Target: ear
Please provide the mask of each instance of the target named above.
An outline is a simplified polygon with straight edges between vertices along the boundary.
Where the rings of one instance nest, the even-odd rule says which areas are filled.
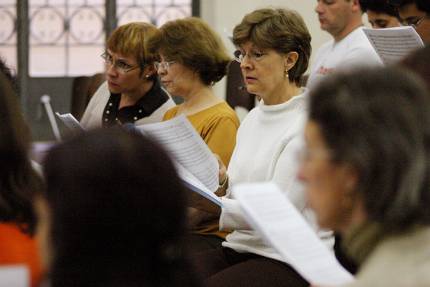
[[[351,2],[351,8],[353,12],[357,12],[362,13],[362,10],[360,5],[359,0],[350,0]]]
[[[149,78],[153,75],[157,73],[157,71],[155,69],[154,65],[149,65],[145,66],[143,71],[142,72],[142,77],[145,78]]]
[[[356,191],[359,178],[358,173],[356,169],[350,165],[346,164],[341,167],[338,174],[339,178],[341,178],[344,183],[345,189],[344,187],[345,193],[346,195],[350,196],[354,196],[356,195]]]
[[[297,52],[293,51],[288,53],[287,53],[284,58],[284,66],[286,71],[288,71],[292,68],[293,68],[297,61],[299,57],[299,55]]]

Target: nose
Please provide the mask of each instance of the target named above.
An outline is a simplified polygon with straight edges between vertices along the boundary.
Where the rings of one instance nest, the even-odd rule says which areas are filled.
[[[315,7],[315,12],[319,14],[323,12],[323,8],[321,2],[322,1],[318,1],[316,6]]]
[[[118,75],[117,71],[114,66],[115,65],[107,65],[106,68],[106,74],[111,77],[116,77]]]
[[[165,69],[163,65],[158,65],[160,66],[154,68],[156,69],[158,75],[165,75],[167,73],[167,69]]]
[[[306,170],[305,163],[301,163],[299,169],[297,173],[297,179],[303,183],[305,183],[307,181]]]
[[[246,69],[250,69],[252,66],[250,61],[248,55],[245,55],[242,59],[241,63],[240,64],[240,68],[244,70]]]

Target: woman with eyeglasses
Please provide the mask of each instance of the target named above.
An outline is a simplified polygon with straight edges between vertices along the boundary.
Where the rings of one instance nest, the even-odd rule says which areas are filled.
[[[342,286],[354,287],[365,286],[391,287],[430,286],[430,191],[430,144],[430,99],[422,82],[406,71],[385,68],[372,70],[364,69],[328,77],[310,92],[310,109],[305,135],[307,150],[299,175],[305,184],[308,203],[315,211],[319,225],[340,232],[343,239],[342,248],[360,266],[354,282]]]
[[[231,60],[227,53],[226,49],[218,35],[204,22],[198,18],[187,18],[168,22],[161,27],[157,35],[152,38],[150,44],[151,50],[159,54],[160,61],[155,63],[161,82],[171,95],[183,98],[183,103],[165,112],[164,121],[184,114],[214,154],[219,156],[220,161],[227,166],[236,142],[236,132],[239,125],[239,121],[233,109],[213,92],[212,86],[226,75],[227,69]],[[212,203],[199,195],[193,193],[188,211],[191,234],[187,239],[192,253],[219,247],[228,232],[219,230],[218,223],[219,219],[218,214],[212,212]]]
[[[305,201],[301,186],[296,177],[298,166],[296,159],[303,143],[303,133],[306,117],[307,92],[299,86],[301,77],[307,68],[311,50],[311,37],[303,20],[297,12],[285,9],[259,9],[245,16],[240,24],[235,27],[233,33],[233,42],[238,48],[235,55],[240,64],[247,91],[260,97],[260,104],[245,117],[238,131],[236,146],[226,174],[222,174],[221,181],[228,180],[229,189],[226,196],[222,198],[222,206],[220,218],[220,230],[232,230],[223,243],[221,248],[194,256],[196,267],[205,279],[205,286],[305,286],[309,285],[276,251],[265,242],[261,236],[248,225],[245,217],[237,202],[231,195],[230,187],[235,184],[251,182],[272,181],[278,185],[300,211],[305,212]]]
[[[161,121],[166,111],[175,105],[169,95],[160,85],[153,65],[156,55],[148,51],[147,43],[157,30],[155,26],[142,22],[134,22],[119,27],[112,33],[107,42],[106,51],[102,56],[106,65],[106,80],[96,92],[89,103],[81,120],[83,128],[91,128],[129,123],[137,125]]]

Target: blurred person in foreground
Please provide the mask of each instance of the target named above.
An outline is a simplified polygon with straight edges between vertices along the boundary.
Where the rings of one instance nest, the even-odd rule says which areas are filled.
[[[34,236],[37,220],[32,204],[33,196],[43,188],[42,179],[33,167],[28,155],[31,141],[30,131],[23,117],[16,92],[14,78],[5,62],[0,60],[0,163],[0,265],[24,265],[29,271],[31,287],[37,286],[42,275],[42,271],[38,248]]]
[[[411,73],[392,68],[388,69],[363,69],[331,76],[310,92],[310,110],[305,136],[307,146],[299,176],[304,181],[309,205],[315,211],[319,225],[341,233],[343,237],[342,248],[360,266],[355,281],[344,285],[349,287],[368,286],[393,287],[430,286],[430,194],[429,189],[430,181],[430,100],[421,81]]]
[[[430,95],[430,45],[425,47],[417,50],[411,53],[401,60],[398,64],[407,68],[415,73],[422,78],[424,82],[427,86],[427,90]]]
[[[49,279],[51,287],[87,286],[96,287],[131,287],[198,286],[189,267],[183,241],[186,225],[186,193],[171,161],[166,152],[155,142],[135,132],[127,132],[118,127],[91,131],[58,145],[51,150],[44,161],[44,171],[47,188],[45,193],[39,193],[35,201],[40,221],[38,232],[44,263],[50,272]]]

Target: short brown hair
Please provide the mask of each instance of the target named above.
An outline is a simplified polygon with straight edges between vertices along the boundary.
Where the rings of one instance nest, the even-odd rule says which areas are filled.
[[[176,61],[198,73],[203,83],[209,85],[219,81],[226,75],[228,66],[231,60],[223,43],[219,36],[203,20],[193,17],[185,18],[167,22],[159,29],[159,33],[151,40],[150,47],[152,52],[160,52],[170,60]]]
[[[285,9],[276,9],[266,8],[256,10],[248,14],[243,18],[242,22],[235,27],[233,31],[233,43],[237,46],[249,41],[261,48],[272,49],[282,54],[294,51],[299,54],[299,58],[293,68],[288,71],[290,81],[300,84],[300,78],[307,69],[311,52],[311,37],[307,28],[301,16],[296,11]]]
[[[151,24],[143,22],[133,22],[118,27],[111,34],[107,41],[106,48],[116,53],[119,53],[125,56],[134,56],[142,69],[144,65],[152,65],[156,58],[156,54],[149,52],[147,47],[149,39],[157,32],[157,28]]]

